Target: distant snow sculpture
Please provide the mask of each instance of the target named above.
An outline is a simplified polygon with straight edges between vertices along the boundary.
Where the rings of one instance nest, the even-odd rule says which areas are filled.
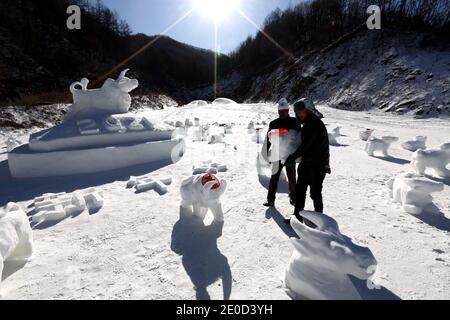
[[[292,219],[291,226],[301,239],[290,239],[295,249],[286,272],[285,281],[289,294],[294,298],[299,299],[326,300],[359,300],[362,299],[348,275],[367,281],[376,269],[377,262],[369,248],[356,245],[351,239],[341,234],[337,222],[326,214],[304,211],[300,214],[318,227],[314,229],[301,223],[296,219]]]
[[[224,134],[212,134],[214,135],[210,135],[208,139],[208,144],[213,144],[224,143]]]
[[[444,143],[438,149],[426,150],[419,149],[412,155],[412,159],[411,163],[413,168],[418,174],[423,175],[428,169],[434,172],[435,175],[442,178],[446,178],[450,177],[450,170],[446,168],[450,162],[450,143]]]
[[[113,114],[128,113],[131,103],[131,97],[128,93],[137,88],[139,84],[137,80],[126,77],[126,74],[129,69],[125,69],[120,75],[117,80],[107,79],[100,89],[87,89],[89,82],[88,78],[83,78],[81,81],[73,83],[70,87],[74,102],[69,108],[67,115],[65,116],[64,121],[75,119],[86,119],[98,115]]]
[[[194,166],[193,169],[193,175],[201,174],[206,173],[212,174],[216,174],[220,172],[225,172],[228,170],[227,165],[224,164],[214,163],[211,161],[205,161],[207,162],[203,162],[201,166]]]
[[[328,135],[329,140],[329,144],[333,146],[337,146],[340,145],[338,141],[337,142],[337,138],[341,136],[340,129],[341,127],[338,126],[332,130],[331,131]]]
[[[368,141],[368,140],[372,135],[375,130],[373,129],[369,129],[369,128],[365,130],[360,132],[360,139],[363,141]]]
[[[255,124],[252,120],[248,125],[247,127],[248,131],[248,133],[253,134],[255,131]]]
[[[226,180],[220,180],[216,176],[207,173],[207,174],[192,176],[182,182],[180,190],[182,200],[181,207],[187,209],[193,209],[193,214],[204,220],[208,210],[209,208],[213,214],[216,221],[221,222],[224,220],[224,216],[220,199],[221,196],[225,193],[227,186]]]
[[[403,143],[401,145],[403,149],[414,152],[418,150],[419,149],[426,149],[426,145],[427,137],[425,136],[418,136],[417,135],[416,140],[407,141]]]
[[[365,150],[366,152],[369,156],[374,156],[376,152],[377,153],[381,154],[384,158],[385,157],[389,156],[388,150],[392,143],[393,143],[399,140],[397,137],[388,136],[384,136],[380,139],[373,136],[371,136],[368,140]]]
[[[444,190],[444,184],[442,183],[432,181],[422,176],[412,173],[402,173],[395,178],[389,185],[392,191],[391,196],[395,202],[400,203],[404,211],[407,213],[415,215],[419,215],[423,213],[425,208],[430,204],[432,204],[433,200],[431,193],[439,192]]]
[[[8,261],[28,262],[32,256],[33,252],[33,235],[27,215],[17,203],[9,203],[4,209],[0,209],[0,285],[2,278],[2,274],[4,267],[4,263]]]

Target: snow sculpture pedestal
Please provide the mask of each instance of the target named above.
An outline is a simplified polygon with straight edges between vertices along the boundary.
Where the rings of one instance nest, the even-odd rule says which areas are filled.
[[[295,232],[299,235],[300,239],[290,239],[295,249],[286,272],[285,283],[289,293],[293,298],[300,299],[325,300],[360,300],[361,297],[348,275],[364,280],[368,279],[375,271],[377,262],[369,248],[359,246],[353,243],[351,239],[341,234],[337,222],[332,218],[321,213],[302,211],[301,215],[316,225],[316,230],[302,223],[296,219],[292,219],[291,224]]]
[[[184,154],[185,146],[184,138],[176,135],[175,128],[169,125],[153,121],[149,118],[127,113],[131,103],[131,97],[127,93],[137,87],[138,82],[125,76],[127,69],[116,80],[108,79],[101,89],[87,90],[89,80],[83,79],[79,82],[72,84],[71,88],[74,98],[74,104],[70,107],[64,122],[57,126],[31,135],[29,143],[14,149],[8,154],[9,166],[12,176],[16,178],[28,178],[82,174],[86,174],[123,168],[131,166],[166,160],[177,160]]]

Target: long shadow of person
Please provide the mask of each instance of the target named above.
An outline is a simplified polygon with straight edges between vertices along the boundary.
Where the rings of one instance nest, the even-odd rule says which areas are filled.
[[[211,300],[206,288],[221,278],[222,282],[224,300],[229,300],[231,295],[232,287],[232,276],[230,267],[227,259],[220,251],[217,246],[217,240],[221,237],[224,224],[223,222],[214,222],[210,225],[206,226],[201,218],[194,216],[188,209],[180,208],[180,218],[173,228],[171,247],[172,251],[182,256],[182,263],[194,286],[198,300]]]

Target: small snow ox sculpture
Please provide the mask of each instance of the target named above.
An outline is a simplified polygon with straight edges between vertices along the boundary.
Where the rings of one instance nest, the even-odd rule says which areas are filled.
[[[290,239],[295,249],[286,272],[285,283],[289,293],[293,298],[300,299],[325,300],[360,300],[361,297],[348,275],[351,275],[366,281],[375,271],[377,262],[369,248],[356,245],[347,237],[341,234],[337,223],[334,219],[321,213],[307,211],[303,211],[301,215],[316,225],[316,229],[311,228],[295,219],[290,223],[300,239]]]
[[[416,140],[408,141],[405,142],[401,145],[403,149],[414,152],[418,150],[419,149],[426,149],[426,145],[427,137],[425,136],[418,136],[417,135]]]
[[[28,218],[25,212],[20,207],[20,206],[14,203],[9,203],[5,209],[0,209],[0,284],[5,261],[9,261],[28,262],[33,253],[33,237],[32,232]]]
[[[380,139],[372,136],[368,139],[365,150],[368,155],[374,157],[375,153],[379,153],[384,157],[390,156],[389,155],[388,150],[391,144],[400,140],[396,137],[388,136],[384,136]]]
[[[183,181],[180,189],[182,200],[181,207],[187,209],[193,209],[193,214],[204,220],[208,210],[209,208],[213,214],[216,221],[221,222],[224,220],[224,216],[220,199],[226,190],[227,186],[227,182],[224,180],[220,180],[215,176],[211,174],[204,174],[200,175],[192,176],[184,181]]]
[[[390,182],[389,186],[392,191],[391,195],[394,201],[400,203],[404,211],[409,214],[418,215],[422,214],[425,208],[432,203],[433,199],[430,193],[439,192],[444,189],[443,183],[435,182],[413,173],[402,173]]]
[[[117,80],[107,79],[100,89],[87,90],[89,82],[88,78],[84,78],[79,82],[75,82],[70,86],[70,90],[73,95],[74,104],[69,107],[69,111],[65,117],[64,121],[75,119],[77,120],[91,117],[96,115],[111,114],[119,114],[128,112],[131,104],[131,97],[128,93],[137,88],[139,84],[138,80],[126,77],[126,73],[130,70],[126,68],[120,75]]]
[[[363,141],[368,141],[368,140],[372,135],[375,130],[373,129],[369,129],[369,128],[365,130],[360,132],[360,139]]]
[[[450,143],[444,143],[436,150],[425,150],[419,149],[412,155],[412,159],[411,163],[413,168],[418,174],[423,175],[427,169],[433,170],[436,175],[442,178],[446,178],[450,177],[450,170],[447,169],[447,167],[450,162]]]

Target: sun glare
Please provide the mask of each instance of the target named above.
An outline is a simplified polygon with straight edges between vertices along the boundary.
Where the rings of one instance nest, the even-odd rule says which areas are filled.
[[[239,0],[194,0],[194,5],[196,9],[200,13],[204,16],[209,18],[216,22],[219,22],[225,20],[230,17],[234,10],[239,9]]]

